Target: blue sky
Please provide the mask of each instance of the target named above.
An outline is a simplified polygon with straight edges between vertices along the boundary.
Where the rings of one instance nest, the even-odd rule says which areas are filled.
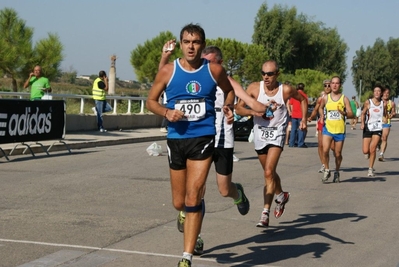
[[[34,28],[34,36],[33,41],[46,37],[49,32],[58,34],[64,46],[65,59],[62,63],[62,69],[68,71],[72,69],[77,71],[79,75],[86,75],[95,74],[102,69],[108,71],[110,66],[110,56],[115,53],[118,57],[116,64],[119,79],[136,79],[134,71],[130,63],[130,53],[138,45],[156,36],[163,31],[170,31],[177,37],[183,25],[191,22],[200,24],[205,29],[207,37],[213,39],[218,37],[235,39],[242,42],[251,43],[253,31],[254,19],[263,0],[172,0],[166,1],[144,0],[114,0],[110,1],[74,0],[63,1],[49,0],[1,0],[0,9],[7,7],[15,9],[20,17],[26,21],[27,25]],[[270,0],[266,2],[271,9],[274,4],[280,4],[289,7],[296,6],[299,13],[304,13],[314,20],[323,22],[326,27],[337,28],[341,37],[348,45],[350,49],[347,55],[348,73],[348,78],[343,86],[345,94],[350,96],[356,92],[352,83],[350,68],[355,51],[362,46],[372,46],[378,37],[387,42],[390,37],[399,38],[399,17],[397,13],[399,9],[399,0],[364,1],[360,0],[282,0],[278,1]]]

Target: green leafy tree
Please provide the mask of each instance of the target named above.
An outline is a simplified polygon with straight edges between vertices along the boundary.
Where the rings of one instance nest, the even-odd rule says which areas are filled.
[[[346,75],[346,53],[349,49],[338,34],[336,29],[326,28],[323,23],[311,21],[305,14],[298,14],[295,7],[290,8],[279,5],[275,5],[269,10],[267,4],[263,3],[258,11],[254,24],[253,43],[263,46],[270,58],[276,60],[286,73],[294,74],[297,69],[313,69],[327,74],[338,73],[344,82]]]
[[[147,40],[143,45],[138,45],[131,53],[130,63],[133,67],[138,81],[144,83],[151,83],[153,82],[158,71],[158,66],[161,56],[161,50],[163,46],[167,41],[173,39],[177,39],[171,32],[167,31],[168,32],[162,32],[157,36],[151,40]],[[172,60],[178,57],[181,53],[178,43],[170,60]]]
[[[261,72],[262,66],[265,61],[269,59],[268,55],[263,46],[254,44],[245,44],[245,52],[246,50],[245,56],[241,70],[239,73],[241,75],[239,80],[243,86],[247,86],[250,82],[258,81],[262,79]]]
[[[360,79],[362,82],[362,89],[361,91],[362,95],[361,99],[362,101],[369,97],[369,94],[376,85],[381,85],[385,86],[390,85],[391,87],[396,85],[395,80],[395,61],[399,60],[399,58],[394,59],[395,51],[395,41],[391,39],[391,54],[389,48],[382,39],[378,38],[372,47],[368,46],[365,50],[363,46],[356,53],[352,62],[352,68],[353,82],[356,88],[358,94],[360,91]]]
[[[59,81],[65,83],[75,84],[77,75],[77,71],[71,67],[70,67],[68,71],[65,71],[61,72],[58,78]]]
[[[387,48],[391,57],[391,83],[390,81],[391,94],[392,96],[399,97],[399,38],[390,38],[387,43]]]
[[[35,45],[32,56],[31,63],[31,69],[36,65],[40,65],[43,71],[43,75],[51,80],[58,76],[61,72],[60,65],[63,59],[63,55],[62,53],[63,49],[63,45],[60,41],[59,36],[56,34],[49,33],[48,38],[39,40]]]
[[[38,64],[42,66],[43,74],[51,80],[58,76],[60,63],[63,59],[62,53],[63,47],[57,35],[53,34],[49,34],[48,38],[39,40],[33,48],[32,44],[33,28],[27,27],[25,21],[19,18],[15,10],[8,8],[0,10],[0,70],[5,74],[12,78],[12,83],[13,91],[18,92],[17,78],[25,79],[32,70],[34,66]]]
[[[316,70],[306,69],[299,69],[295,71],[294,75],[290,74],[281,74],[279,78],[282,83],[288,81],[295,87],[299,83],[303,83],[305,86],[305,93],[310,97],[317,98],[324,89],[322,85],[325,79],[329,79],[336,74],[330,75]]]
[[[246,55],[245,52],[245,48],[244,44],[240,42],[233,39],[223,38],[219,38],[217,39],[211,39],[206,40],[206,45],[213,45],[218,47],[221,49],[223,56],[223,61],[222,65],[230,75],[235,75],[239,74],[244,59]]]
[[[12,83],[13,91],[17,92],[17,78],[26,64],[30,60],[30,56],[32,53],[31,41],[33,34],[33,28],[27,27],[24,20],[18,18],[17,13],[12,9],[6,8],[0,11],[0,68],[2,72],[12,78]]]
[[[246,44],[233,39],[223,38],[207,40],[207,45],[214,45],[220,48],[223,54],[223,61],[222,66],[226,69],[227,73],[233,77],[236,80],[241,83],[241,85],[245,87],[250,83],[257,80],[261,79],[260,71],[262,65],[267,59],[267,55],[264,48],[262,46],[250,44]]]

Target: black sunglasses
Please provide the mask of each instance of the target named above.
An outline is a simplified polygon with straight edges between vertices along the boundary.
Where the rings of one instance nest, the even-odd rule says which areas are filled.
[[[330,87],[330,84],[324,84],[324,87]]]
[[[274,76],[277,72],[276,71],[274,72],[267,72],[261,71],[262,76],[265,76],[266,75],[270,77],[270,76]]]

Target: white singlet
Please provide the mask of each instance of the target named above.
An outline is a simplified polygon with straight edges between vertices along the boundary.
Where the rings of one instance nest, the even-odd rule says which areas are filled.
[[[234,135],[233,124],[228,124],[223,112],[224,100],[224,93],[220,87],[217,87],[215,105],[216,116],[215,125],[216,129],[215,142],[215,148],[234,148]]]
[[[274,118],[266,120],[262,117],[254,116],[254,140],[255,150],[259,150],[264,148],[268,145],[272,144],[280,147],[284,146],[286,132],[287,120],[288,119],[287,110],[284,100],[283,95],[283,85],[279,83],[278,91],[274,96],[270,97],[266,95],[264,87],[264,83],[262,80],[260,83],[259,94],[257,100],[258,101],[264,104],[268,104],[270,100],[274,100],[277,104],[277,109],[273,113]]]
[[[383,109],[384,111],[383,105],[383,101],[380,101],[380,105],[376,106],[373,102],[372,99],[369,99],[369,106],[368,113],[367,126],[368,130],[372,132],[375,131],[382,131],[382,127]]]

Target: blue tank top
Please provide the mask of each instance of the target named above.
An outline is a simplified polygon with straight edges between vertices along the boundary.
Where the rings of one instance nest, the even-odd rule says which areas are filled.
[[[174,72],[165,90],[166,99],[167,99],[166,107],[169,109],[179,109],[185,112],[185,119],[175,122],[169,122],[167,138],[173,139],[192,138],[211,135],[212,136],[216,135],[215,124],[215,113],[214,104],[216,97],[216,88],[217,84],[211,73],[209,65],[209,61],[204,59],[202,65],[197,69],[193,71],[186,71],[180,64],[179,59],[174,60]]]

